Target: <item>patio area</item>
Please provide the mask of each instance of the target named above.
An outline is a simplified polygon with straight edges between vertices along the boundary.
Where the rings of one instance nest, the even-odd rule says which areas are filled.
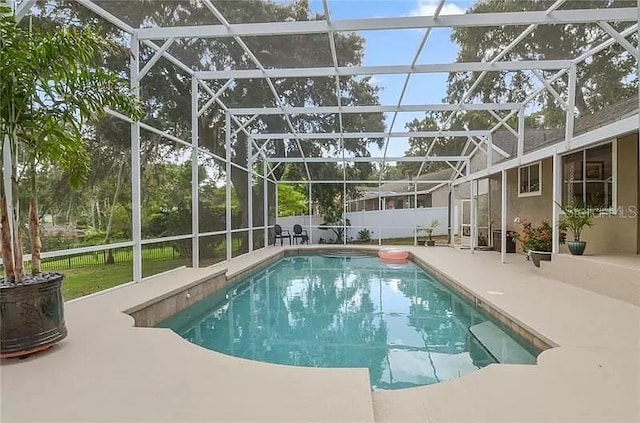
[[[590,255],[578,256],[566,254],[555,255],[553,261],[542,265],[539,274],[552,278],[601,294],[640,306],[640,256],[627,254]]]
[[[4,62],[3,92],[1,189],[3,354],[6,339],[18,345],[0,361],[0,421],[5,422],[161,422],[564,423],[640,423],[640,121],[638,97],[639,26],[636,0],[581,2],[562,0],[401,0],[370,2],[323,0],[72,1],[1,0]],[[156,324],[181,313],[201,316],[189,307],[216,293],[226,300],[201,313],[216,319],[184,323],[202,343]],[[289,255],[338,252],[315,266],[292,262],[284,272],[255,276],[244,289],[235,285]],[[392,244],[408,251],[413,264],[397,268],[378,264],[378,249]],[[207,349],[216,324],[230,347],[264,354],[241,358]],[[366,368],[354,361],[321,361],[330,354],[340,358],[360,355],[374,364]],[[393,355],[414,379],[401,380],[391,363]],[[536,269],[521,252],[553,259]],[[530,360],[506,361],[515,344]],[[360,274],[347,252],[365,253]],[[47,278],[56,279],[47,297],[39,297]],[[277,352],[297,365],[271,364]],[[63,60],[56,61],[61,39],[69,41]],[[389,384],[375,384],[375,372],[388,374]],[[24,338],[57,335],[26,346]],[[43,353],[28,354],[61,340]],[[467,367],[445,367],[457,359]],[[419,374],[417,362],[433,373]],[[312,336],[290,340],[284,334]]]
[[[640,368],[640,307],[588,291],[536,274],[522,255],[510,255],[508,264],[501,264],[500,255],[493,252],[472,252],[444,247],[409,247],[414,259],[472,292],[477,298],[512,318],[518,325],[556,346],[540,354],[537,366],[494,364],[467,376],[431,386],[393,391],[371,391],[366,369],[331,369],[291,367],[250,361],[227,356],[192,345],[168,329],[134,328],[133,318],[122,312],[191,286],[196,282],[225,274],[226,281],[236,280],[243,272],[280,257],[286,250],[311,252],[321,247],[270,247],[210,268],[177,270],[137,284],[132,284],[101,294],[68,302],[66,308],[69,337],[48,352],[22,360],[1,362],[2,420],[16,422],[56,421],[169,421],[182,422],[215,421],[436,422],[554,422],[631,422],[640,419],[638,372]],[[33,407],[33,398],[39,398],[39,407]]]

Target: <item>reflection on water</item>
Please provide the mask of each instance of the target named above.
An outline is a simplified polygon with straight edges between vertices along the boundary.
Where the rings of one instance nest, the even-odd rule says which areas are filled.
[[[394,389],[430,384],[464,375],[494,361],[469,333],[468,327],[486,320],[478,312],[412,263],[400,268],[387,268],[375,257],[356,258],[311,256],[299,256],[284,259],[224,293],[205,299],[159,325],[169,327],[191,342],[209,349],[248,359],[291,365],[321,367],[365,367],[369,369],[372,387],[382,389]]]

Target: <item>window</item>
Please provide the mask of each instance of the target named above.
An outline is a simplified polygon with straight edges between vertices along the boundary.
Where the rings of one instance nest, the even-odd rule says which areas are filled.
[[[563,157],[563,204],[574,204],[600,208],[611,208],[615,207],[614,188],[614,143],[609,143],[577,152]]]
[[[541,195],[542,169],[542,165],[541,162],[537,162],[530,165],[519,167],[519,197],[534,196]]]

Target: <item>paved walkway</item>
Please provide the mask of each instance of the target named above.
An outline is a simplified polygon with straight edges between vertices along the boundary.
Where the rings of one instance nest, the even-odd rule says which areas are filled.
[[[584,290],[536,274],[520,255],[510,258],[515,262],[501,266],[497,253],[461,251],[442,247],[411,247],[412,252],[538,334],[560,346],[540,354],[537,366],[493,365],[458,379],[425,387],[393,391],[371,392],[366,369],[313,369],[266,364],[225,356],[186,342],[168,329],[133,328],[133,319],[122,311],[227,267],[231,275],[281,253],[284,249],[272,247],[208,269],[185,269],[65,305],[69,337],[48,352],[23,360],[4,361],[0,367],[1,422],[65,421],[70,422],[295,422],[430,422],[638,422],[640,390],[639,346],[640,336],[640,307]]]

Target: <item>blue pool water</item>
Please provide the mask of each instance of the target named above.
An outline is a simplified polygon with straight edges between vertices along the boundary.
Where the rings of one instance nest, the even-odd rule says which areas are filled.
[[[403,265],[384,265],[377,257],[304,255],[285,258],[227,290],[203,300],[157,325],[170,328],[192,343],[226,354],[259,361],[299,366],[326,367],[356,367],[369,369],[373,389],[396,389],[431,384],[458,377],[495,362],[501,355],[490,351],[522,347],[495,325],[481,312],[452,292],[436,279],[411,262]],[[515,359],[532,364],[535,355],[525,353]],[[481,344],[477,334],[490,340]]]

